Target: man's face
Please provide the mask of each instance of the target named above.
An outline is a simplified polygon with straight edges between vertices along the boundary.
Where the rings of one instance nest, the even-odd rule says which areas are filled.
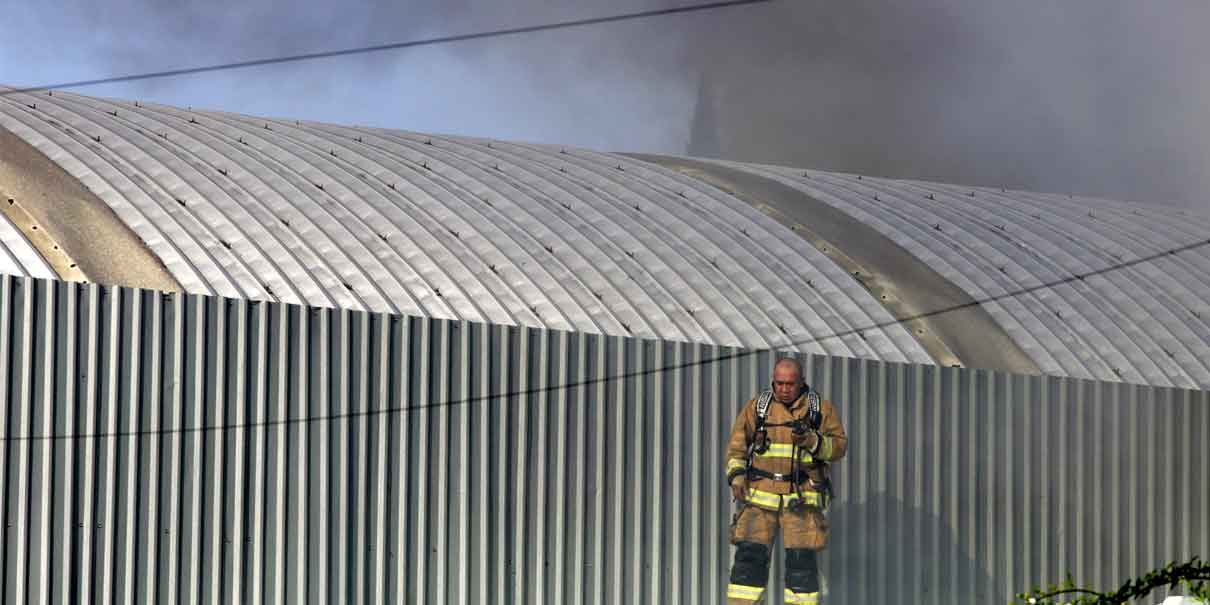
[[[787,364],[781,364],[774,367],[773,378],[773,390],[775,398],[780,402],[784,404],[790,404],[795,401],[798,395],[802,380],[802,377],[794,366]]]

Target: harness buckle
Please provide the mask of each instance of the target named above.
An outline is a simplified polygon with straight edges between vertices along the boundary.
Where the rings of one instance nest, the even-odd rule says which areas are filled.
[[[763,454],[767,452],[769,448],[769,444],[767,430],[762,428],[756,431],[753,436],[753,452],[757,454]]]

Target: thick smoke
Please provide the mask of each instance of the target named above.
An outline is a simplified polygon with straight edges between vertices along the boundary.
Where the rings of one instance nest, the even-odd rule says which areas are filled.
[[[1124,1],[1120,0],[915,0],[903,3],[886,0],[780,0],[768,4],[619,24],[134,84],[80,90],[252,113],[568,144],[615,150],[684,153],[901,177],[1094,195],[1207,209],[1210,178],[1210,40],[1201,31],[1210,20],[1210,4],[1199,0]],[[686,1],[556,2],[552,0],[305,3],[276,0],[218,0],[207,2],[119,0],[102,3],[76,1],[64,9],[21,4],[8,12],[15,25],[0,58],[6,81],[24,84],[308,52],[690,4]]]
[[[276,116],[562,143],[608,149],[681,151],[687,138],[696,78],[685,56],[686,40],[703,17],[696,15],[500,38],[83,89],[85,93]],[[22,6],[15,14],[17,38],[5,42],[21,54],[0,57],[3,79],[20,85],[81,79],[337,49],[570,20],[684,5],[672,0],[624,0],[604,5],[594,2],[462,0],[395,3],[352,0],[344,3],[219,0],[207,3],[124,0],[96,4],[77,0],[65,10]],[[37,53],[38,46],[55,48],[55,53]]]
[[[852,0],[842,3],[788,2],[766,11],[750,11],[743,20],[720,23],[693,55],[701,57],[708,96],[703,102],[714,118],[697,121],[693,141],[716,139],[717,156],[903,177],[1084,194],[1210,208],[1210,72],[1210,39],[1200,33],[1210,19],[1209,3],[1178,0],[1145,3],[1093,0],[1003,2],[992,0],[918,0],[911,2]],[[700,132],[703,124],[714,124],[717,132]]]

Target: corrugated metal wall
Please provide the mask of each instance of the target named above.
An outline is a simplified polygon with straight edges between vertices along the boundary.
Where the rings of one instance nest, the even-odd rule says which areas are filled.
[[[190,296],[7,277],[0,280],[0,387],[7,405],[0,416],[4,602],[110,602],[719,603],[731,554],[724,536],[731,509],[721,477],[722,446],[739,403],[766,382],[774,356],[731,349]],[[835,532],[825,562],[830,603],[998,603],[1019,589],[1070,570],[1078,578],[1103,585],[1167,560],[1210,553],[1210,467],[1203,462],[1210,425],[1210,393],[813,356],[808,360],[812,383],[838,403],[853,440],[848,458],[837,465],[839,498],[831,512]]]

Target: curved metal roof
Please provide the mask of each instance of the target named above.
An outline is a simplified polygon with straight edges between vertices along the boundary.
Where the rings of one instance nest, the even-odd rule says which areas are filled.
[[[19,229],[4,214],[0,214],[0,273],[11,275],[25,276],[37,278],[53,278],[57,277],[39,253],[30,243]],[[0,200],[0,203],[7,203],[7,200]]]
[[[161,263],[186,292],[467,320],[761,348],[791,348],[818,353],[920,363],[949,360],[897,323],[888,305],[839,258],[783,224],[761,202],[689,173],[632,157],[567,148],[283,120],[100,99],[59,92],[0,96],[0,124],[85,186]],[[714,161],[801,192],[868,226],[974,300],[1012,344],[1043,373],[1174,386],[1210,386],[1210,255],[1203,249],[1097,275],[1099,269],[1207,238],[1209,219],[1168,210],[1095,200]],[[54,275],[34,249],[20,249],[20,233],[0,222],[1,272]],[[1051,287],[1038,287],[1076,274],[1087,278]]]
[[[1210,236],[1210,219],[1194,213],[1087,198],[979,188],[723,162],[727,166],[760,174],[796,188],[871,225],[964,289],[993,315],[1046,373],[1101,379],[1190,387],[1210,385],[1210,256],[1204,246],[1182,254],[1163,255],[1169,250],[1207,241]],[[1161,258],[1110,270],[1104,269],[1159,254]]]
[[[700,181],[629,158],[570,149],[297,122],[105,100],[58,92],[7,95],[0,104],[0,123],[81,181],[145,242],[187,292],[470,320],[754,347],[794,348],[826,354],[929,363],[928,354],[861,285],[809,244],[747,204]]]

